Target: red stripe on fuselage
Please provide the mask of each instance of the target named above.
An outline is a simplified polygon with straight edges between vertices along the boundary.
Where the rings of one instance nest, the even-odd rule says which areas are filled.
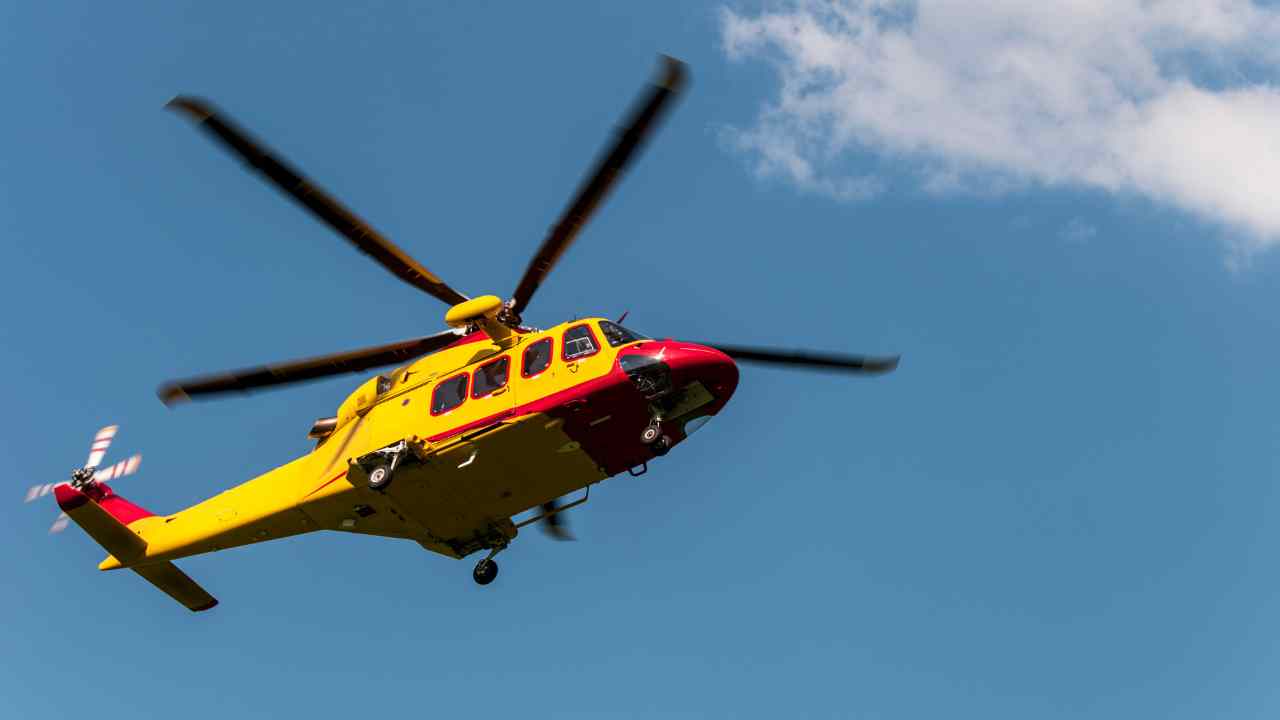
[[[317,492],[332,483],[343,477],[347,474],[347,470],[343,472],[331,479],[323,483],[308,493],[304,498],[309,496]]]
[[[583,450],[611,476],[652,458],[652,452],[638,441],[640,432],[649,421],[648,401],[635,390],[625,372],[615,360],[612,369],[603,376],[428,437],[433,442],[492,425],[504,419],[543,413],[565,420],[564,431],[572,439],[581,443]],[[737,370],[731,359],[715,349],[671,341],[648,341],[623,349],[624,354],[633,349],[663,357],[671,369],[674,383],[680,387],[700,379],[715,398],[704,411],[713,415],[719,412],[732,394],[738,382]],[[673,445],[685,439],[680,428],[669,428],[668,433]],[[608,421],[598,427],[591,424],[603,418]]]
[[[507,419],[542,413],[565,419],[565,433],[582,444],[583,450],[611,476],[652,458],[652,452],[639,442],[639,433],[648,422],[648,401],[634,389],[629,379],[615,359],[612,369],[604,375],[503,411],[463,424],[428,437],[427,441],[436,442],[486,427]],[[737,371],[731,359],[716,350],[668,341],[647,341],[623,350],[646,348],[667,349],[664,359],[672,369],[674,380],[679,386],[700,378],[716,397],[707,409],[708,414],[717,414],[737,386]],[[711,356],[720,367],[713,370],[690,356],[690,352]],[[314,489],[308,496],[342,477],[345,472]],[[591,423],[607,416],[611,419],[604,425],[596,428]],[[674,445],[684,439],[681,433],[671,437]],[[701,369],[695,370],[688,366],[702,364]],[[471,333],[465,340],[484,333]]]
[[[619,382],[628,382],[624,372],[616,365],[608,374],[515,407],[450,429],[427,438],[430,442],[436,442],[471,430],[478,429],[495,423],[506,417],[516,417],[543,412],[584,399],[601,389],[611,386]]]

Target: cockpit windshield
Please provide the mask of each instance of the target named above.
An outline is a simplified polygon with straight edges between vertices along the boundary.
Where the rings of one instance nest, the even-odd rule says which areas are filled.
[[[599,324],[601,330],[611,347],[617,347],[621,345],[642,340],[646,340],[651,339],[646,336],[636,333],[610,321],[602,320]]]

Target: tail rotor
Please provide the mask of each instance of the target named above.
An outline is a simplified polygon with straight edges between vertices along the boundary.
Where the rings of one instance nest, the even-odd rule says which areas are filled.
[[[57,485],[68,484],[80,489],[99,483],[114,481],[135,473],[139,468],[142,457],[140,453],[101,469],[98,468],[119,429],[117,425],[110,425],[101,429],[95,434],[85,466],[74,470],[69,481],[41,484],[32,486],[27,490],[24,502],[29,503],[50,494]],[[64,513],[60,513],[48,530],[49,534],[59,533],[67,527],[70,518]]]

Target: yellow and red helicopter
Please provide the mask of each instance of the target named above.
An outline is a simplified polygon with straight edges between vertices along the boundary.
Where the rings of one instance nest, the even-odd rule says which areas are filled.
[[[499,572],[494,557],[516,537],[519,528],[540,521],[553,538],[570,538],[561,513],[585,501],[593,484],[626,471],[637,476],[725,406],[739,382],[735,360],[862,373],[883,373],[897,366],[897,359],[650,339],[603,317],[586,317],[539,330],[523,325],[522,316],[534,294],[611,189],[686,81],[685,65],[664,56],[658,79],[649,86],[533,257],[509,300],[489,295],[471,298],[459,293],[201,99],[179,96],[169,103],[268,180],[398,278],[447,304],[444,332],[353,351],[175,381],[162,385],[157,394],[166,405],[396,365],[366,380],[339,405],[335,414],[315,421],[309,434],[317,443],[310,453],[181,511],[159,516],[118,496],[106,482],[137,469],[140,456],[97,471],[115,427],[104,428],[95,439],[88,463],[67,482],[31,488],[28,501],[52,492],[61,510],[109,552],[99,569],[129,568],[195,612],[213,607],[218,601],[172,563],[177,559],[319,530],[335,530],[411,540],[452,559],[486,551],[472,573],[477,584],[488,585]],[[579,491],[582,496],[564,504],[559,499]]]

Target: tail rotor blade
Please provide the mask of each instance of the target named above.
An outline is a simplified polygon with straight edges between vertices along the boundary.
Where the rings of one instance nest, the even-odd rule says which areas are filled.
[[[56,534],[61,532],[66,528],[69,523],[69,516],[64,512],[57,517],[50,527],[48,533],[51,534]]]
[[[142,457],[139,453],[125,460],[120,461],[109,467],[101,470],[95,473],[94,479],[99,482],[108,482],[132,474],[138,470]]]
[[[32,502],[38,498],[43,494],[41,490],[49,486],[45,485],[36,485],[29,488],[26,494],[24,502],[28,503]]]
[[[85,467],[90,468],[96,468],[103,458],[112,441],[118,430],[118,425],[110,425],[99,430],[94,439],[91,445],[91,449]]]
[[[41,497],[47,496],[58,483],[48,483],[41,485],[36,485],[29,488],[24,501],[28,503],[32,502]]]

